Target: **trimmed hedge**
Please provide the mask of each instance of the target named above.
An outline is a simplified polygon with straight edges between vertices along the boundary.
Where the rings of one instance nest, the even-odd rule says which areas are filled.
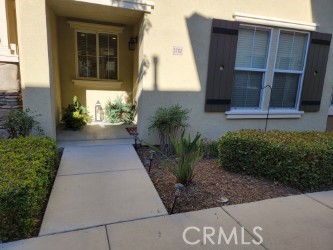
[[[38,222],[38,218],[41,213],[46,201],[51,186],[55,176],[55,171],[58,165],[58,152],[56,142],[49,138],[41,138],[25,137],[27,138],[7,139],[0,140],[0,242],[16,240],[29,237],[36,229]]]
[[[321,132],[292,132],[272,131],[266,132],[254,130],[243,130],[236,132],[229,132],[220,138],[219,143],[219,161],[221,166],[226,169],[236,172],[244,172],[250,175],[264,177],[276,181],[282,182],[303,190],[316,190],[333,188],[333,133]]]

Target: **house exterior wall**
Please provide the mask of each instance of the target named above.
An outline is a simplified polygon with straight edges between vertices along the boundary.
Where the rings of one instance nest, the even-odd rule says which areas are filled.
[[[87,106],[91,115],[94,115],[94,108],[97,100],[99,100],[103,107],[108,99],[113,99],[120,95],[126,101],[132,101],[133,81],[133,52],[128,50],[128,42],[132,34],[132,26],[126,26],[123,32],[119,36],[119,81],[123,83],[119,87],[119,84],[107,83],[110,85],[106,87],[90,86],[77,86],[73,84],[73,80],[77,79],[76,75],[75,54],[75,30],[71,28],[68,22],[69,19],[64,17],[58,17],[57,21],[58,29],[59,62],[61,93],[61,102],[64,108],[71,103],[74,95],[76,95],[84,106]]]
[[[20,68],[21,84],[23,100],[23,107],[28,108],[40,115],[37,119],[40,123],[46,135],[55,138],[56,132],[54,90],[54,77],[52,63],[52,54],[51,47],[52,41],[49,27],[50,25],[48,18],[47,8],[45,0],[31,0],[27,1],[16,1],[17,22],[18,34],[18,41],[20,48]]]
[[[53,79],[55,99],[55,119],[57,125],[61,120],[62,105],[61,100],[61,94],[60,75],[59,64],[58,43],[57,18],[55,14],[52,9],[48,6],[47,8],[48,18],[48,30],[51,42],[49,46],[51,50],[52,62],[53,75]]]
[[[208,139],[217,139],[226,132],[244,128],[257,129],[265,129],[265,119],[242,119],[234,120],[226,119],[225,113],[208,113],[204,112],[205,97],[212,18],[228,20],[233,20],[233,13],[238,12],[275,18],[279,18],[311,23],[315,22],[321,24],[316,31],[329,33],[333,33],[333,22],[332,13],[333,5],[329,0],[311,1],[298,0],[292,1],[287,0],[271,1],[254,0],[244,1],[213,0],[206,4],[199,0],[189,1],[170,0],[172,1],[156,1],[154,11],[150,14],[145,16],[145,22],[150,24],[148,29],[144,31],[142,44],[143,48],[143,55],[146,59],[148,67],[142,81],[143,87],[139,97],[138,131],[142,139],[156,142],[156,138],[149,134],[148,129],[150,117],[158,107],[178,103],[184,107],[190,109],[190,126],[189,131],[193,133],[199,132]],[[267,129],[292,130],[300,131],[307,130],[325,131],[327,117],[333,82],[333,46],[331,45],[320,110],[319,112],[305,112],[300,119],[269,119]],[[183,55],[172,55],[172,46],[181,46],[183,50]]]

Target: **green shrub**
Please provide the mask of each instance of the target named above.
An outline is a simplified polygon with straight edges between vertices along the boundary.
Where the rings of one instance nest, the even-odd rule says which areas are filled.
[[[183,183],[181,184],[186,185],[191,182],[194,176],[194,169],[196,164],[202,157],[200,134],[197,134],[193,141],[191,139],[189,134],[187,139],[184,135],[186,130],[183,130],[180,139],[172,137],[170,139],[173,146],[175,150],[175,156],[164,161],[164,164],[169,168],[176,178],[178,183]]]
[[[203,155],[204,158],[217,158],[218,156],[218,143],[217,141],[213,141],[205,139],[202,139],[202,146],[201,148]]]
[[[11,109],[3,125],[5,129],[9,134],[9,138],[16,138],[21,136],[24,137],[31,135],[32,132],[35,131],[40,134],[44,133],[40,126],[40,123],[35,120],[36,116],[31,113],[29,109],[24,110],[26,111],[12,110]]]
[[[16,139],[4,139],[0,140],[0,230],[0,242],[10,241],[30,237],[36,229],[37,220],[46,201],[47,196],[55,175],[55,170],[58,163],[58,153],[56,144],[51,138],[46,138],[21,137]]]
[[[188,117],[189,110],[183,108],[178,104],[168,107],[160,107],[156,110],[154,115],[151,119],[149,128],[149,131],[157,131],[159,136],[160,142],[161,150],[168,155],[172,153],[173,150],[169,147],[170,143],[170,138],[177,138],[181,130],[188,126],[187,119],[188,121],[189,115]]]
[[[333,134],[321,132],[290,132],[272,131],[266,132],[251,130],[244,130],[237,132],[229,132],[220,138],[219,145],[219,158],[221,166],[232,171],[241,172],[256,176],[260,176],[285,183],[289,184],[302,190],[316,190],[329,188],[333,188]]]
[[[66,128],[73,130],[78,130],[85,126],[88,122],[91,122],[91,118],[86,108],[83,106],[81,104],[76,96],[74,96],[73,99],[73,103],[68,105],[66,109],[65,107],[63,118]]]
[[[129,124],[133,122],[135,111],[135,106],[132,104],[123,102],[122,98],[118,95],[113,103],[109,98],[105,107],[105,111],[106,121],[110,122],[111,123],[118,123],[123,122]]]

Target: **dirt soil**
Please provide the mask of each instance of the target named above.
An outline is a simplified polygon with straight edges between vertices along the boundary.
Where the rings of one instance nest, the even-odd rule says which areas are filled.
[[[203,159],[197,165],[195,171],[195,176],[192,182],[186,186],[178,200],[174,209],[174,213],[179,213],[204,209],[220,206],[220,202],[221,196],[228,197],[228,205],[252,202],[267,199],[292,195],[301,193],[299,190],[280,183],[257,177],[253,177],[243,174],[235,173],[225,170],[219,166],[217,159]],[[155,156],[152,165],[149,175],[160,197],[168,211],[170,212],[174,199],[176,179],[166,167],[160,164],[161,160],[159,156]],[[150,149],[147,147],[141,147],[136,150],[148,173],[149,160],[149,153]]]

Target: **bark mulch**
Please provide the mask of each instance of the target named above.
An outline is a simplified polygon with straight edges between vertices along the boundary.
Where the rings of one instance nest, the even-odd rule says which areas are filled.
[[[267,199],[292,195],[302,193],[298,190],[281,183],[272,181],[265,179],[228,171],[219,166],[217,159],[203,159],[197,165],[195,171],[195,176],[192,182],[186,186],[178,200],[173,213],[180,213],[210,208],[222,205],[219,201],[223,195],[229,199],[229,205],[252,202]],[[176,180],[169,170],[160,164],[161,159],[155,155],[149,175],[159,195],[167,210],[170,211],[174,200],[174,195]],[[136,150],[148,173],[148,166],[147,156],[150,150],[148,147],[141,147]]]

